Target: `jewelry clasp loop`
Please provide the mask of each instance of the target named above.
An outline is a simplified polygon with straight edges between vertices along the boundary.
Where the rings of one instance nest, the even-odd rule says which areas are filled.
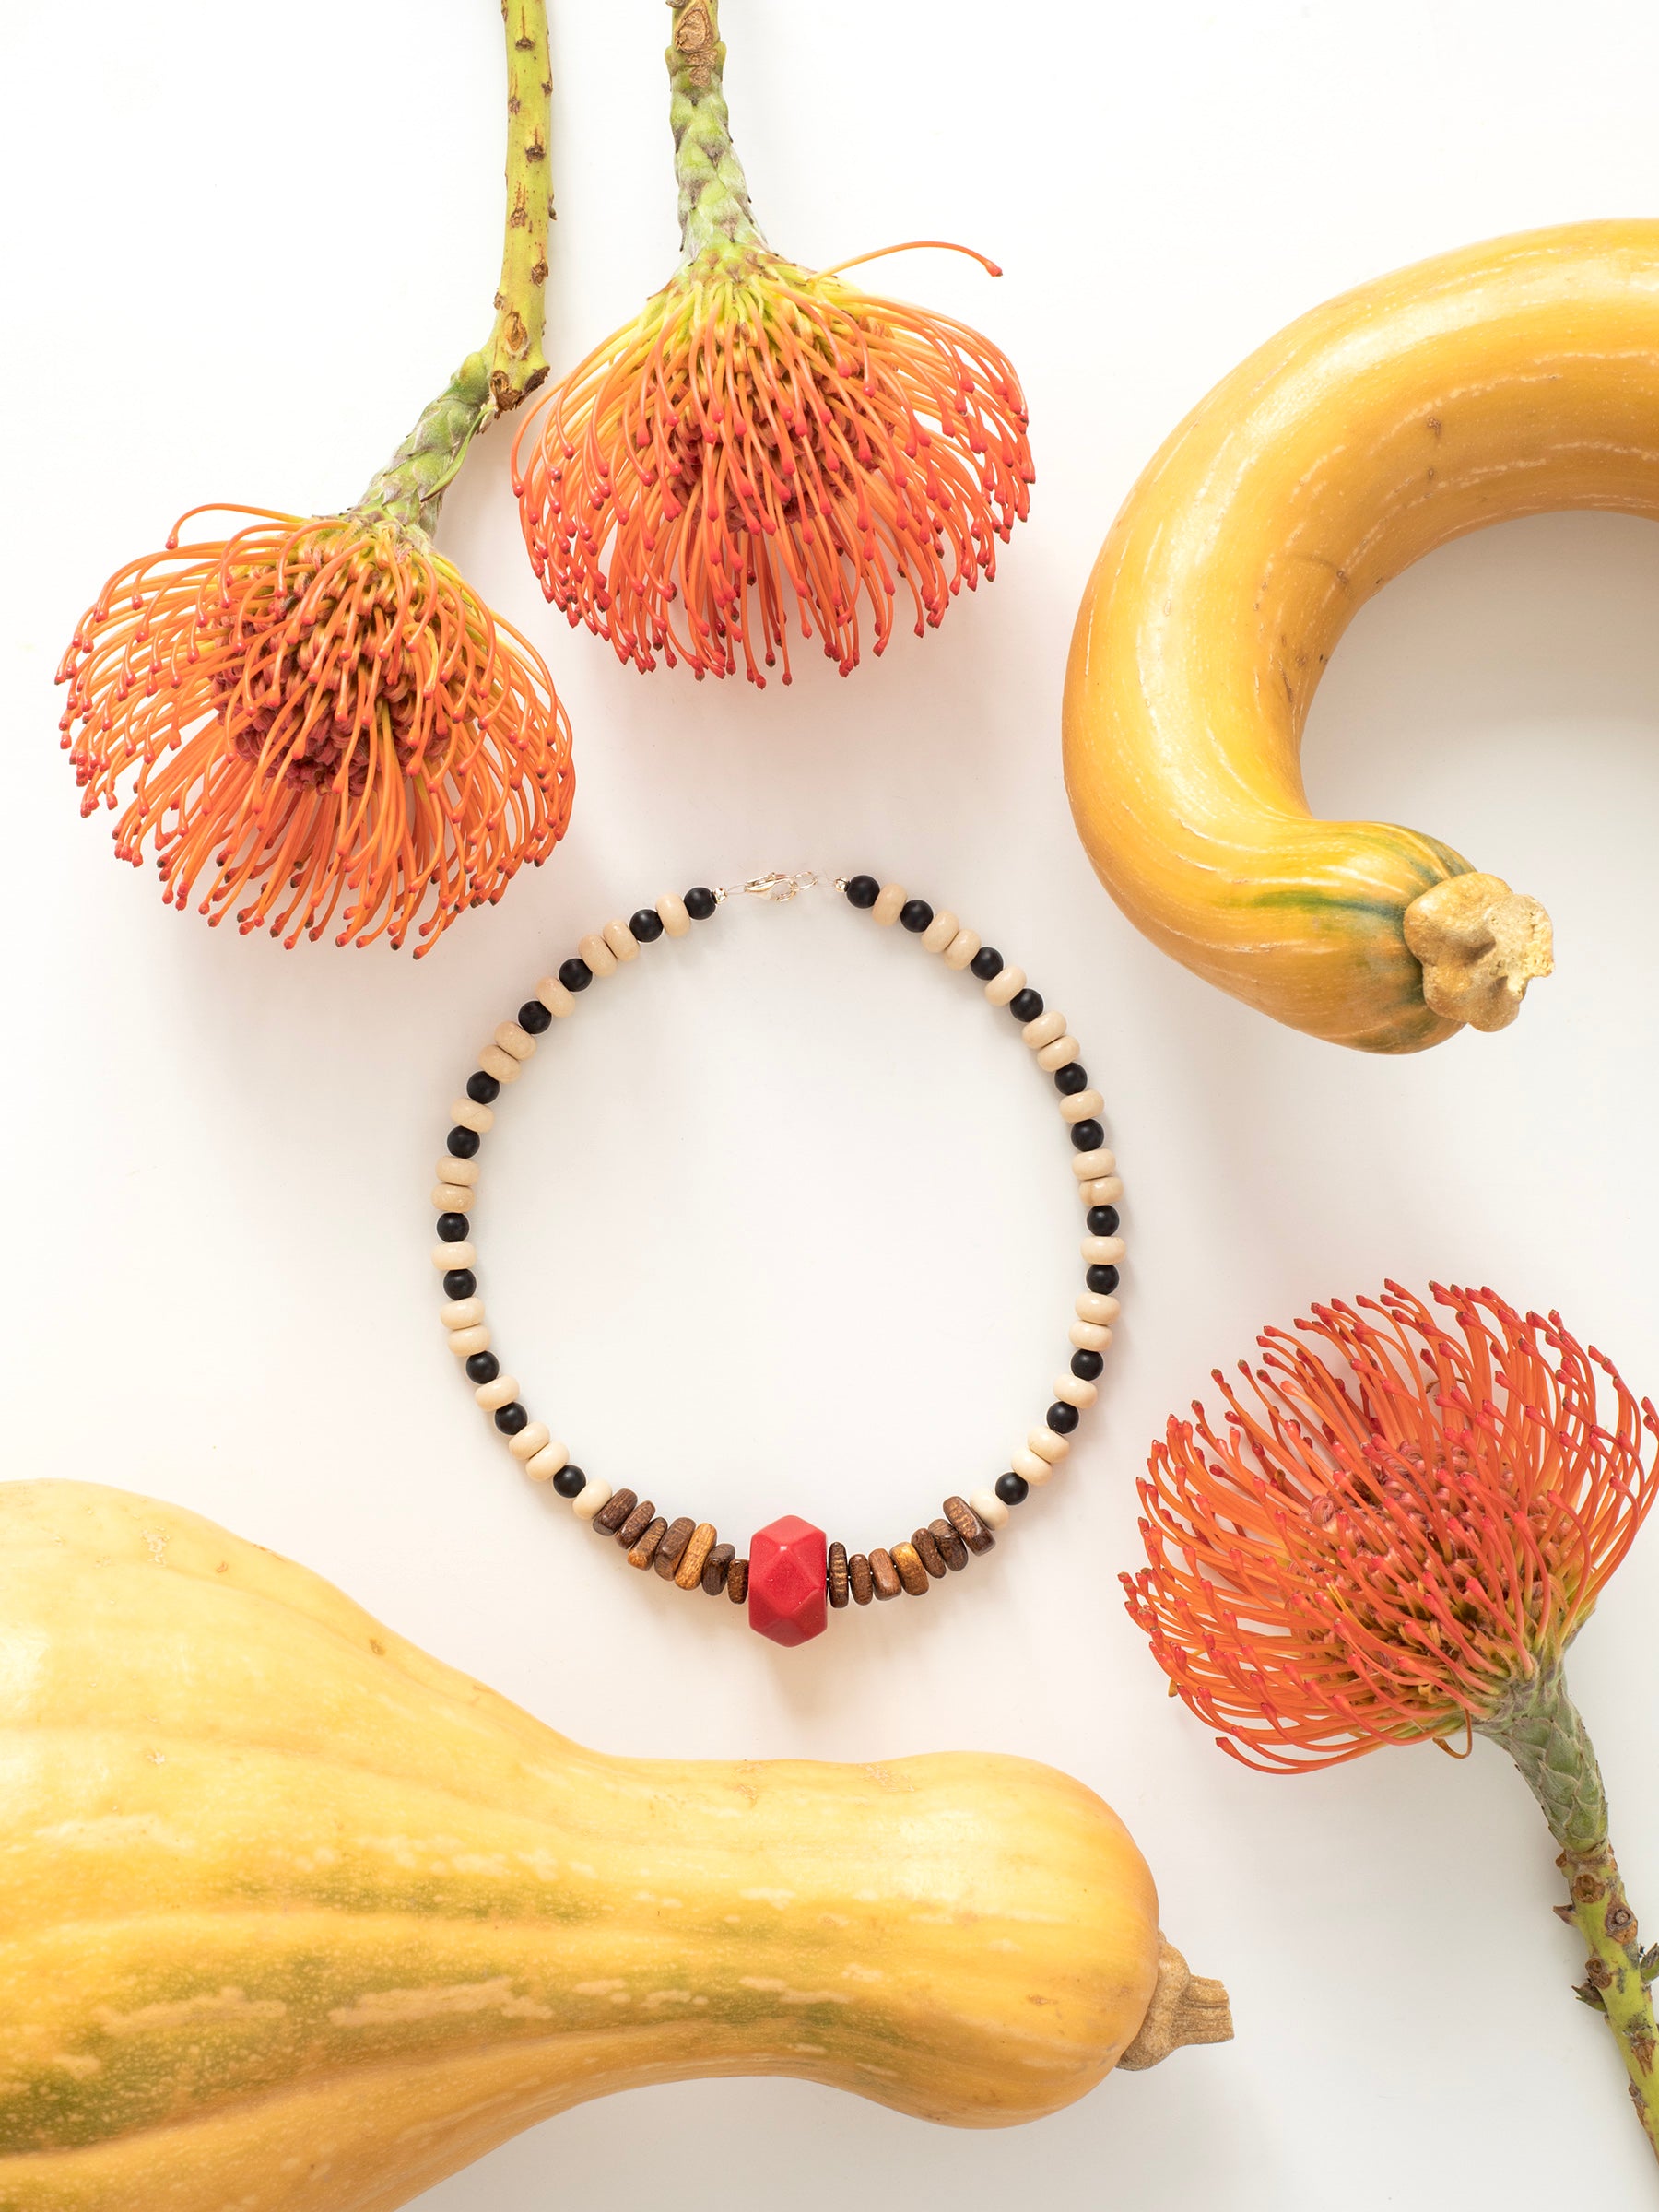
[[[818,887],[823,880],[815,870],[807,869],[794,872],[774,869],[767,874],[750,878],[739,884],[722,888],[721,897],[740,894],[760,897],[772,903],[784,903],[793,900],[799,892]]]

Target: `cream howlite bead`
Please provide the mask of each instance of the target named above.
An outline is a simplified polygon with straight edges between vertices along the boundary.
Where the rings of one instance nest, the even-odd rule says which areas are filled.
[[[1119,1309],[1116,1300],[1108,1295],[1085,1290],[1077,1295],[1075,1307],[1077,1318],[1108,1326],[1116,1317]]]
[[[1089,1181],[1113,1174],[1116,1165],[1114,1154],[1109,1149],[1102,1147],[1075,1156],[1072,1164],[1073,1172],[1079,1182]]]
[[[1081,1047],[1077,1038],[1068,1032],[1061,1036],[1041,1049],[1037,1054],[1038,1065],[1043,1072],[1051,1074],[1080,1058]]]
[[[531,1461],[550,1441],[550,1432],[545,1422],[532,1421],[521,1431],[507,1439],[509,1452],[522,1463]]]
[[[883,926],[889,926],[897,921],[900,912],[907,900],[907,893],[900,884],[888,884],[882,888],[875,903],[870,912],[875,922]]]
[[[605,978],[615,974],[618,963],[616,956],[601,934],[590,934],[578,940],[577,954],[586,963],[595,978]]]
[[[1006,1006],[1025,988],[1027,980],[1024,971],[1017,966],[1006,966],[984,986],[984,993],[988,1002],[996,1006]]]
[[[493,1127],[495,1117],[492,1109],[463,1096],[451,1102],[449,1112],[452,1124],[470,1128],[481,1135],[488,1135]]]
[[[516,1378],[505,1373],[500,1373],[489,1382],[477,1386],[474,1394],[477,1404],[486,1412],[492,1412],[512,1402],[517,1397],[519,1387]]]
[[[1059,1105],[1063,1120],[1070,1125],[1097,1117],[1105,1111],[1105,1103],[1102,1094],[1097,1089],[1091,1088],[1060,1099]]]
[[[612,1486],[607,1482],[590,1477],[582,1489],[571,1502],[574,1515],[582,1521],[591,1523],[603,1507],[609,1502],[613,1495]]]
[[[479,1177],[480,1164],[477,1158],[463,1159],[446,1154],[437,1164],[436,1172],[440,1181],[459,1185],[476,1185]]]
[[[959,925],[958,916],[947,911],[935,913],[934,921],[923,934],[920,940],[924,948],[931,953],[943,954],[958,935]]]
[[[1095,1179],[1080,1185],[1080,1196],[1087,1206],[1114,1205],[1123,1196],[1124,1187],[1121,1178],[1114,1176]]]
[[[473,1296],[465,1299],[447,1301],[441,1310],[441,1317],[446,1329],[453,1330],[470,1328],[483,1322],[485,1318],[485,1305],[481,1298]]]
[[[683,937],[689,933],[691,926],[690,917],[682,899],[674,894],[665,894],[657,902],[656,911],[667,934],[672,937]]]
[[[549,1439],[544,1424],[533,1424],[542,1431],[536,1449],[527,1458],[526,1472],[537,1481],[547,1481],[562,1470],[569,1461],[568,1449],[562,1442]]]
[[[450,1350],[458,1358],[465,1358],[488,1349],[491,1342],[491,1332],[488,1325],[480,1324],[457,1328],[450,1332],[447,1339]]]
[[[968,1500],[971,1509],[985,1525],[994,1530],[999,1530],[1006,1526],[1009,1517],[1009,1509],[992,1490],[980,1489],[972,1492]]]
[[[1021,1033],[1023,1042],[1034,1052],[1039,1052],[1066,1032],[1066,1018],[1056,1010],[1047,1010],[1023,1027]]]
[[[971,930],[960,929],[946,948],[943,957],[947,968],[959,971],[966,970],[981,948],[982,941],[978,934]]]
[[[1053,1395],[1058,1401],[1077,1406],[1081,1411],[1095,1406],[1099,1394],[1095,1383],[1078,1377],[1067,1371],[1057,1378],[1053,1385]]]
[[[574,996],[554,975],[542,978],[536,988],[536,996],[556,1018],[564,1018],[574,1011],[576,1001]]]
[[[606,943],[618,962],[625,963],[639,958],[641,947],[631,931],[624,923],[613,918],[604,925],[603,935]]]
[[[471,1241],[451,1243],[440,1241],[431,1246],[431,1260],[435,1267],[441,1271],[471,1268],[477,1261],[476,1247]]]
[[[1069,1450],[1069,1439],[1056,1434],[1045,1426],[1037,1426],[1029,1432],[1027,1442],[1033,1453],[1052,1464],[1057,1464],[1066,1456]]]
[[[438,1213],[468,1212],[477,1194],[472,1187],[444,1182],[435,1186],[431,1193],[431,1203]]]
[[[1051,1479],[1053,1470],[1050,1463],[1022,1446],[1010,1455],[1010,1468],[1033,1487],[1040,1487]]]
[[[1085,1239],[1080,1247],[1080,1254],[1088,1265],[1114,1265],[1123,1259],[1125,1250],[1124,1239],[1115,1235],[1108,1237],[1089,1237]]]
[[[494,1033],[493,1041],[501,1051],[520,1062],[526,1062],[534,1056],[536,1049],[535,1040],[515,1020],[508,1020],[499,1024]]]
[[[1093,1324],[1078,1319],[1072,1324],[1069,1332],[1069,1339],[1077,1349],[1104,1352],[1112,1342],[1112,1330],[1109,1327]]]
[[[478,1065],[480,1069],[495,1077],[501,1085],[506,1086],[517,1081],[523,1072],[521,1062],[493,1042],[478,1054]]]

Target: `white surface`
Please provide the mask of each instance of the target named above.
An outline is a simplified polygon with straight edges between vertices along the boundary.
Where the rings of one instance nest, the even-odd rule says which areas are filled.
[[[1389,1753],[1305,1781],[1241,1772],[1176,1705],[1119,1606],[1114,1571],[1137,1560],[1133,1486],[1148,1437],[1267,1321],[1315,1296],[1459,1275],[1559,1309],[1642,1389],[1659,1387],[1651,874],[1659,785],[1659,536],[1630,520],[1546,518],[1438,555],[1362,615],[1321,693],[1309,742],[1316,803],[1427,827],[1549,904],[1560,963],[1513,1030],[1389,1065],[1274,1028],[1156,956],[1100,893],[1073,838],[1058,773],[1057,697],[1077,594],[1113,509],[1165,430],[1245,350],[1332,292],[1434,250],[1537,222],[1659,206],[1651,128],[1659,27],[1632,3],[1315,5],[783,7],[725,0],[736,137],[772,237],[819,264],[912,235],[962,237],[1006,263],[1001,286],[943,255],[890,265],[877,281],[970,317],[1008,346],[1029,383],[1040,483],[996,584],[845,682],[805,651],[791,691],[635,675],[543,608],[519,547],[500,435],[477,452],[444,523],[448,550],[547,651],[575,721],[581,792],[567,847],[425,960],[277,948],[174,916],[86,824],[55,743],[54,661],[102,577],[201,499],[324,510],[348,500],[486,324],[498,242],[500,56],[486,0],[290,0],[279,10],[86,1],[7,13],[6,656],[4,1473],[98,1477],[187,1503],[315,1566],[421,1643],[608,1750],[875,1757],[955,1745],[1030,1751],[1079,1773],[1124,1813],[1157,1873],[1169,1932],[1234,1993],[1239,2041],[1105,2088],[1049,2124],[989,2138],[951,2135],[802,2084],[691,2085],[579,2109],[430,2193],[425,2212],[724,2207],[784,2166],[792,2207],[1054,2205],[1321,2212],[1432,2203],[1646,2202],[1652,2181],[1607,2036],[1568,1994],[1577,1969],[1541,1820],[1497,1754]],[[804,863],[894,872],[1000,944],[1072,1018],[1104,1088],[1128,1186],[1125,1325],[1081,1445],[994,1556],[935,1600],[850,1618],[804,1653],[775,1653],[720,1607],[627,1574],[484,1434],[441,1347],[425,1197],[450,1096],[488,1031],[580,933],[666,888]],[[515,1369],[591,1467],[744,1527],[792,1507],[877,1541],[997,1468],[1062,1358],[1078,1229],[1060,1124],[1004,1019],[910,946],[811,902],[728,913],[602,992],[506,1102],[480,1219],[492,1311]],[[554,359],[566,366],[666,276],[674,248],[656,0],[556,9]],[[1637,1908],[1659,1916],[1650,1531],[1573,1659]]]

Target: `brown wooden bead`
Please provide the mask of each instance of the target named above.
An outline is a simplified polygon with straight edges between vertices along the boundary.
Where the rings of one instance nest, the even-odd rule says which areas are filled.
[[[665,1520],[658,1516],[651,1522],[628,1553],[628,1563],[632,1567],[641,1571],[650,1566],[668,1526]]]
[[[984,1553],[994,1547],[995,1539],[994,1534],[982,1524],[967,1502],[959,1496],[953,1496],[944,1500],[944,1512],[969,1550],[976,1555]]]
[[[874,1581],[869,1559],[864,1554],[853,1554],[849,1560],[849,1578],[851,1592],[854,1602],[861,1606],[870,1605],[874,1593]]]
[[[696,1526],[681,1555],[674,1577],[677,1586],[688,1591],[700,1585],[707,1559],[715,1543],[717,1531],[713,1524],[702,1524]]]
[[[969,1555],[965,1547],[949,1522],[939,1517],[930,1524],[928,1533],[933,1536],[947,1568],[951,1571],[960,1571],[965,1568]]]
[[[716,1544],[710,1551],[702,1570],[701,1587],[709,1595],[718,1595],[725,1588],[728,1570],[735,1557],[735,1547],[729,1544]]]
[[[929,1578],[915,1548],[912,1544],[900,1542],[894,1545],[891,1551],[891,1562],[906,1593],[913,1596],[926,1594],[929,1588]]]
[[[837,1542],[830,1545],[828,1557],[828,1590],[830,1604],[835,1609],[843,1609],[849,1604],[849,1584],[848,1556],[844,1546]]]
[[[726,1592],[733,1604],[743,1605],[747,1598],[749,1563],[747,1558],[733,1559],[727,1570]]]
[[[942,1579],[947,1571],[938,1545],[930,1530],[926,1528],[920,1528],[913,1532],[911,1541],[927,1574],[935,1580]]]
[[[696,1526],[695,1523],[689,1516],[679,1516],[668,1527],[654,1553],[653,1562],[658,1574],[665,1579],[671,1577],[680,1558],[687,1547]]]
[[[886,1602],[900,1596],[903,1587],[899,1572],[889,1553],[882,1547],[876,1547],[869,1556],[869,1565],[875,1586],[875,1595],[878,1601]]]
[[[609,1501],[594,1516],[591,1525],[596,1532],[613,1536],[620,1530],[638,1502],[637,1493],[626,1488],[615,1493]]]
[[[631,1548],[655,1517],[655,1506],[651,1500],[645,1500],[641,1501],[631,1509],[617,1535],[617,1541],[619,1547],[627,1550]]]

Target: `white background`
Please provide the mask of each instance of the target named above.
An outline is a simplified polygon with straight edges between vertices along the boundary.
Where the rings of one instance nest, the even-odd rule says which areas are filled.
[[[1238,2041],[1119,2079],[1046,2124],[985,2138],[936,2130],[807,2084],[688,2085],[579,2109],[429,2194],[429,2212],[847,2201],[1310,2212],[1436,2203],[1647,2202],[1652,2178],[1607,2036],[1568,1994],[1577,1971],[1541,1819],[1500,1755],[1389,1751],[1329,1775],[1271,1781],[1233,1767],[1176,1704],[1121,1609],[1114,1574],[1138,1559],[1134,1488],[1148,1439],[1263,1323],[1394,1277],[1487,1280],[1605,1346],[1640,1390],[1659,1387],[1652,853],[1659,794],[1659,536],[1633,520],[1563,516],[1514,525],[1437,555],[1361,615],[1320,694],[1307,744],[1315,805],[1427,828],[1549,905],[1559,962],[1511,1032],[1376,1062],[1278,1030],[1154,954],[1100,891],[1074,840],[1060,782],[1057,706],[1076,601],[1111,514],[1168,428],[1241,355],[1324,297],[1425,253],[1533,223],[1659,208],[1652,121],[1659,28],[1632,2],[1100,6],[725,2],[736,139],[772,239],[818,265],[909,236],[962,237],[1006,264],[1002,283],[938,254],[885,266],[873,280],[971,318],[1008,347],[1028,384],[1040,481],[995,584],[846,681],[805,652],[792,690],[637,675],[544,608],[520,548],[501,434],[478,448],[444,518],[446,549],[547,651],[575,723],[580,797],[566,847],[424,960],[246,942],[163,910],[150,877],[116,867],[55,747],[54,662],[107,572],[209,498],[320,512],[347,503],[488,323],[498,247],[502,59],[488,0],[287,0],[280,9],[88,1],[7,12],[5,699],[4,1473],[102,1479],[193,1506],[319,1569],[418,1642],[609,1751],[868,1758],[955,1746],[1023,1750],[1071,1769],[1121,1808],[1155,1869],[1170,1934],[1234,1994]],[[1099,1418],[995,1556],[933,1598],[844,1618],[807,1650],[779,1653],[719,1606],[626,1572],[499,1451],[441,1347],[426,1197],[450,1100],[479,1043],[583,931],[669,888],[803,863],[897,876],[1020,959],[1084,1040],[1127,1177],[1125,1315]],[[734,912],[593,996],[506,1104],[478,1220],[502,1348],[590,1467],[746,1530],[791,1508],[878,1542],[997,1470],[1063,1359],[1077,1230],[1065,1140],[1007,1022],[909,944],[807,901]],[[663,280],[675,255],[658,0],[557,7],[552,359],[566,367]],[[1602,1753],[1634,1903],[1659,1917],[1651,1531],[1574,1654],[1572,1679]]]

